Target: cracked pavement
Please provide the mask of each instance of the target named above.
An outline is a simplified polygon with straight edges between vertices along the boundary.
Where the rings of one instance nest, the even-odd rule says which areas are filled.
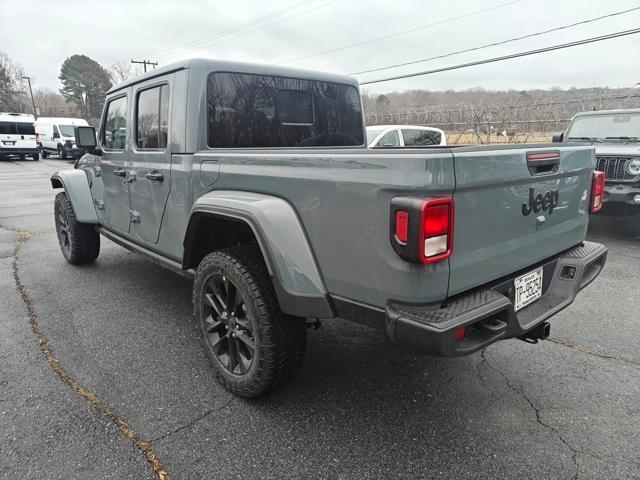
[[[11,268],[21,232],[33,232],[18,254],[19,276],[45,338],[68,375],[115,411],[153,451],[172,479],[217,478],[420,478],[619,479],[640,478],[640,362],[638,310],[635,301],[640,280],[640,242],[616,220],[594,218],[588,238],[605,243],[610,250],[606,269],[573,305],[552,319],[551,340],[533,346],[513,339],[490,346],[481,353],[454,359],[427,358],[398,351],[380,332],[338,320],[324,322],[320,331],[310,330],[307,356],[300,373],[291,384],[267,397],[250,401],[235,399],[218,385],[211,375],[192,326],[190,282],[104,240],[98,262],[85,268],[65,264],[53,232],[53,196],[48,180],[50,173],[71,164],[50,158],[39,162],[0,162],[0,478],[38,479],[43,478],[157,478],[145,457],[110,419],[62,381],[49,365],[31,329],[29,312],[17,289]]]

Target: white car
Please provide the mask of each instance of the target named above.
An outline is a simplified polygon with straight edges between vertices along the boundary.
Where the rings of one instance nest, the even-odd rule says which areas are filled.
[[[367,144],[368,148],[416,147],[438,145],[447,145],[444,131],[440,129],[432,127],[412,125],[376,125],[366,127],[367,139]]]
[[[29,155],[33,160],[39,160],[39,152],[36,131],[34,125],[34,115],[17,113],[0,113],[0,157],[9,156],[17,156],[22,159]]]
[[[36,131],[38,132],[43,158],[47,158],[49,154],[56,154],[62,159],[66,159],[67,157],[78,158],[84,153],[83,149],[78,149],[75,144],[75,137],[74,130],[76,126],[88,126],[88,124],[84,119],[76,118],[40,117],[36,123]]]

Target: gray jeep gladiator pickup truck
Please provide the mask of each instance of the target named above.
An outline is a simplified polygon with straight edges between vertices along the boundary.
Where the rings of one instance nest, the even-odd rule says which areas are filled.
[[[606,174],[604,205],[601,213],[605,215],[618,216],[628,216],[640,214],[640,109],[622,109],[618,110],[589,111],[576,114],[572,119],[566,131],[553,135],[553,142],[571,142],[582,141],[590,143],[595,147],[596,159],[596,168]]]
[[[307,326],[332,317],[356,321],[385,331],[394,343],[433,355],[454,356],[472,353],[498,340],[517,337],[533,342],[548,336],[548,318],[568,305],[602,270],[608,252],[604,246],[585,241],[589,214],[602,206],[604,175],[595,171],[594,148],[586,145],[558,144],[373,150],[364,148],[366,138],[358,82],[348,77],[276,67],[195,59],[161,68],[116,86],[108,92],[97,137],[92,127],[76,127],[76,145],[89,149],[74,169],[52,174],[52,187],[65,189],[56,196],[54,211],[57,234],[63,255],[72,264],[90,263],[98,257],[101,235],[173,271],[192,278],[195,324],[218,381],[235,394],[252,398],[292,377],[304,357]]]

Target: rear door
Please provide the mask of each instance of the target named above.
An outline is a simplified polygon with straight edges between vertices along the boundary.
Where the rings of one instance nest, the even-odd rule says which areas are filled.
[[[16,142],[18,138],[17,133],[17,127],[16,122],[12,121],[0,121],[0,153],[2,149],[11,149],[15,147]]]
[[[455,223],[453,255],[450,259],[450,276],[449,295],[453,295],[532,266],[536,263],[576,245],[584,240],[587,228],[592,172],[596,164],[593,147],[533,147],[513,148],[496,146],[481,149],[469,147],[453,150],[456,182],[455,198]]]
[[[171,75],[160,80],[156,79],[136,86],[134,92],[135,106],[133,112],[132,130],[134,135],[130,157],[131,163],[131,195],[132,233],[145,242],[157,243],[165,207],[169,194],[171,175],[171,154],[168,142],[170,123]]]
[[[15,146],[19,148],[32,149],[38,148],[37,147],[35,125],[31,122],[16,122],[16,142]]]
[[[101,129],[100,138],[103,154],[100,164],[100,175],[102,179],[102,204],[99,209],[103,223],[109,228],[121,232],[127,233],[130,229],[130,210],[129,187],[130,181],[128,169],[129,165],[128,139],[130,138],[129,127],[129,99],[127,94],[123,93],[108,100],[106,107]]]

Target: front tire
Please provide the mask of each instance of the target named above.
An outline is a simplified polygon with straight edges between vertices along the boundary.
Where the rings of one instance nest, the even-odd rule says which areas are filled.
[[[93,224],[78,223],[77,221],[70,202],[65,192],[57,193],[54,204],[54,212],[56,231],[61,250],[66,260],[70,263],[76,265],[91,263],[98,257],[100,249],[100,237]]]
[[[194,283],[193,297],[196,326],[202,345],[219,382],[232,393],[238,396],[248,398],[262,395],[292,377],[302,361],[306,344],[306,326],[303,319],[286,316],[280,310],[271,281],[258,247],[240,246],[217,251],[206,256],[199,265]]]
[[[32,155],[32,159],[35,161],[39,161],[40,157],[39,153],[36,153]]]
[[[58,145],[58,155],[60,159],[65,160],[67,159],[67,154],[63,147],[60,145]]]

